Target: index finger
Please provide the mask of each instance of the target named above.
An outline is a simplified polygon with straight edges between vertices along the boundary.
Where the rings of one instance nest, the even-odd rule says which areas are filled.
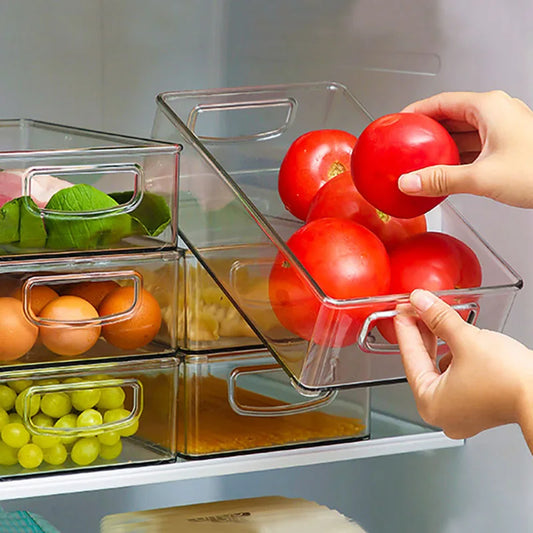
[[[444,92],[416,102],[411,103],[402,110],[403,112],[420,113],[431,117],[438,121],[448,120],[470,124],[477,129],[478,125],[477,104],[480,95],[472,92]]]
[[[420,396],[430,383],[440,376],[435,365],[435,362],[428,351],[427,345],[418,326],[416,317],[399,312],[395,317],[394,321],[397,338],[407,379],[416,397]]]

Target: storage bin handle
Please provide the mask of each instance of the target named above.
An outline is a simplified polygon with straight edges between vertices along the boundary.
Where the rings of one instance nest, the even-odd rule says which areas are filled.
[[[28,168],[24,174],[23,187],[23,192],[26,207],[40,216],[66,219],[79,218],[100,218],[130,213],[139,205],[143,197],[144,185],[144,173],[142,167],[135,163],[117,163],[113,164],[78,165],[60,166],[41,166]],[[66,211],[37,207],[29,203],[27,198],[31,196],[32,184],[37,176],[50,175],[54,177],[84,174],[114,174],[119,173],[129,173],[133,174],[132,197],[126,202],[109,208],[84,211]]]
[[[394,309],[392,310],[374,312],[367,317],[359,335],[357,342],[360,349],[364,352],[368,353],[391,354],[400,354],[399,345],[395,344],[373,342],[369,334],[378,320],[393,318],[398,312]],[[467,302],[469,303],[455,304],[450,306],[457,311],[469,311],[468,315],[465,320],[469,323],[475,323],[479,312],[479,306],[477,302]],[[441,345],[445,344],[442,339],[438,339],[437,344]]]
[[[229,376],[228,387],[228,399],[233,411],[240,415],[246,416],[263,417],[273,417],[299,414],[312,411],[330,404],[337,397],[337,390],[331,390],[323,391],[316,395],[312,400],[308,400],[297,404],[285,404],[277,406],[253,406],[240,404],[236,398],[237,380],[239,376],[250,374],[261,374],[278,371],[282,368],[278,364],[271,365],[261,365],[237,368],[233,369]]]
[[[93,436],[104,432],[128,429],[139,420],[143,409],[143,389],[142,384],[138,379],[132,378],[115,378],[117,379],[85,380],[80,382],[36,385],[32,385],[25,390],[22,405],[22,416],[23,422],[29,432],[35,435],[71,437]],[[132,407],[127,416],[118,420],[97,425],[71,428],[67,427],[55,427],[37,426],[33,421],[31,415],[31,402],[33,397],[50,393],[69,393],[92,389],[105,389],[113,387],[130,388],[132,392]]]
[[[133,270],[125,270],[121,271],[105,271],[47,275],[39,276],[32,276],[25,281],[22,287],[22,301],[24,314],[29,321],[38,326],[76,326],[80,327],[85,326],[100,326],[118,322],[129,318],[137,311],[137,306],[140,302],[141,293],[143,282],[141,274]],[[110,281],[108,280],[119,281],[131,280],[133,283],[133,301],[131,306],[125,310],[105,316],[79,320],[64,320],[52,319],[36,316],[31,309],[31,291],[34,286],[43,285],[56,285],[68,283],[81,282]]]
[[[237,102],[226,102],[203,104],[198,104],[190,111],[187,123],[187,127],[202,141],[219,142],[254,141],[276,137],[282,134],[291,124],[296,106],[296,101],[292,98],[275,98],[277,99],[253,100]],[[248,110],[253,111],[266,108],[286,108],[286,112],[279,126],[271,129],[243,135],[229,136],[213,136],[203,135],[198,132],[198,121],[201,115],[207,112],[228,112],[238,110]]]

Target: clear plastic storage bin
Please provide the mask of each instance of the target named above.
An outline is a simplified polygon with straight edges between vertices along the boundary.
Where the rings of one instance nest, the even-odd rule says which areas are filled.
[[[177,379],[177,361],[174,357],[158,359],[94,364],[2,372],[0,378],[0,479],[70,470],[151,464],[175,460],[175,440]]]
[[[177,314],[178,326],[177,325],[178,347],[183,353],[203,353],[210,354],[225,351],[261,349],[263,345],[253,330],[223,291],[189,250],[185,249],[180,257],[179,278],[178,286],[179,290]],[[262,278],[250,289],[264,295],[268,289],[266,278]]]
[[[177,246],[177,189],[180,146],[174,144],[94,131],[32,120],[0,120],[0,260],[9,260],[16,256],[38,256],[70,252],[105,250],[109,251],[136,248],[155,250]]]
[[[314,389],[398,382],[406,379],[397,346],[386,343],[376,332],[377,321],[390,319],[398,303],[406,301],[407,295],[394,295],[348,300],[336,300],[327,296],[309,275],[284,243],[303,224],[286,211],[276,191],[279,165],[292,142],[307,131],[325,128],[343,129],[358,136],[371,120],[370,116],[344,86],[330,82],[198,91],[167,92],[158,95],[152,136],[184,145],[180,177],[180,236],[198,260],[229,296],[247,322],[285,369],[303,388]],[[470,246],[480,261],[483,273],[482,287],[472,289],[460,289],[439,293],[451,301],[481,327],[497,330],[502,328],[517,291],[522,285],[521,279],[483,240],[448,201],[428,213],[428,229],[448,233]],[[321,309],[317,314],[312,339],[303,339],[285,329],[278,321],[268,299],[249,289],[254,282],[267,279],[279,252],[319,300]],[[347,312],[364,313],[368,318],[345,346],[342,315]]]
[[[177,347],[176,336],[179,258],[182,251],[168,251],[73,257],[69,258],[44,258],[38,261],[13,261],[0,264],[0,365],[57,364],[69,360],[86,360],[96,358],[118,358],[137,356],[157,356],[174,354]]]
[[[369,421],[369,389],[359,388],[337,391],[323,391],[317,395],[307,396],[300,394],[294,387],[285,373],[265,349],[259,352],[203,355],[189,355],[180,362],[179,384],[177,449],[180,456],[195,458],[356,440],[368,438],[370,434]]]

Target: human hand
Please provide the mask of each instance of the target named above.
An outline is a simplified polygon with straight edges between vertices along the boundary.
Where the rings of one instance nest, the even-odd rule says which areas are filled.
[[[420,415],[427,423],[440,427],[450,438],[467,438],[489,428],[510,423],[519,423],[533,455],[533,353],[519,342],[503,334],[480,329],[464,321],[459,314],[431,292],[417,289],[410,296],[411,305],[400,306],[394,322],[407,379],[411,387]],[[450,351],[437,364],[437,336],[445,341]]]
[[[429,116],[442,123],[449,131],[457,144],[463,164],[454,166],[437,165],[418,170],[400,177],[398,185],[401,191],[407,194],[425,196],[442,196],[455,193],[467,193],[488,197],[508,205],[519,207],[533,207],[533,111],[523,102],[501,91],[492,91],[483,93],[463,92],[442,93],[409,105],[402,111],[421,113]]]

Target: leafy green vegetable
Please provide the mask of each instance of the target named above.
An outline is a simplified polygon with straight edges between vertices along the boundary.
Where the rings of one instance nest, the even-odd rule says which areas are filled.
[[[48,202],[46,209],[59,212],[40,215],[37,206],[30,197],[19,197],[5,203],[0,209],[0,245],[9,245],[24,248],[79,249],[97,249],[117,242],[130,235],[139,234],[154,236],[158,235],[170,224],[171,216],[169,208],[163,196],[145,192],[139,205],[129,214],[112,213],[108,215],[91,214],[90,212],[111,209],[128,202],[134,192],[120,192],[109,195],[88,184],[79,184],[57,191]],[[83,213],[77,216],[74,212]]]
[[[48,233],[46,247],[56,249],[93,249],[114,243],[132,233],[132,218],[127,214],[117,214],[93,216],[88,212],[109,209],[120,205],[115,200],[105,193],[88,184],[79,184],[57,191],[47,203],[46,209],[65,212],[60,214],[46,214],[46,226]],[[83,212],[84,216],[68,215],[68,212]]]
[[[43,221],[38,212],[38,208],[30,197],[19,197],[5,203],[0,210],[0,244],[16,244],[21,247],[26,248],[39,248],[44,247],[46,240],[46,232]]]
[[[23,248],[42,248],[46,245],[47,234],[43,220],[38,211],[37,205],[34,202],[30,197],[22,197],[20,207],[19,246]],[[29,203],[30,208],[27,207]]]
[[[19,241],[20,202],[21,198],[17,198],[5,203],[0,210],[0,244],[7,244]]]
[[[140,226],[136,232],[152,236],[157,236],[167,227],[171,220],[171,214],[168,206],[165,200],[162,196],[148,192],[144,192],[143,197],[139,205],[129,214],[135,221]],[[120,204],[125,204],[133,197],[133,191],[111,193],[110,196]]]

